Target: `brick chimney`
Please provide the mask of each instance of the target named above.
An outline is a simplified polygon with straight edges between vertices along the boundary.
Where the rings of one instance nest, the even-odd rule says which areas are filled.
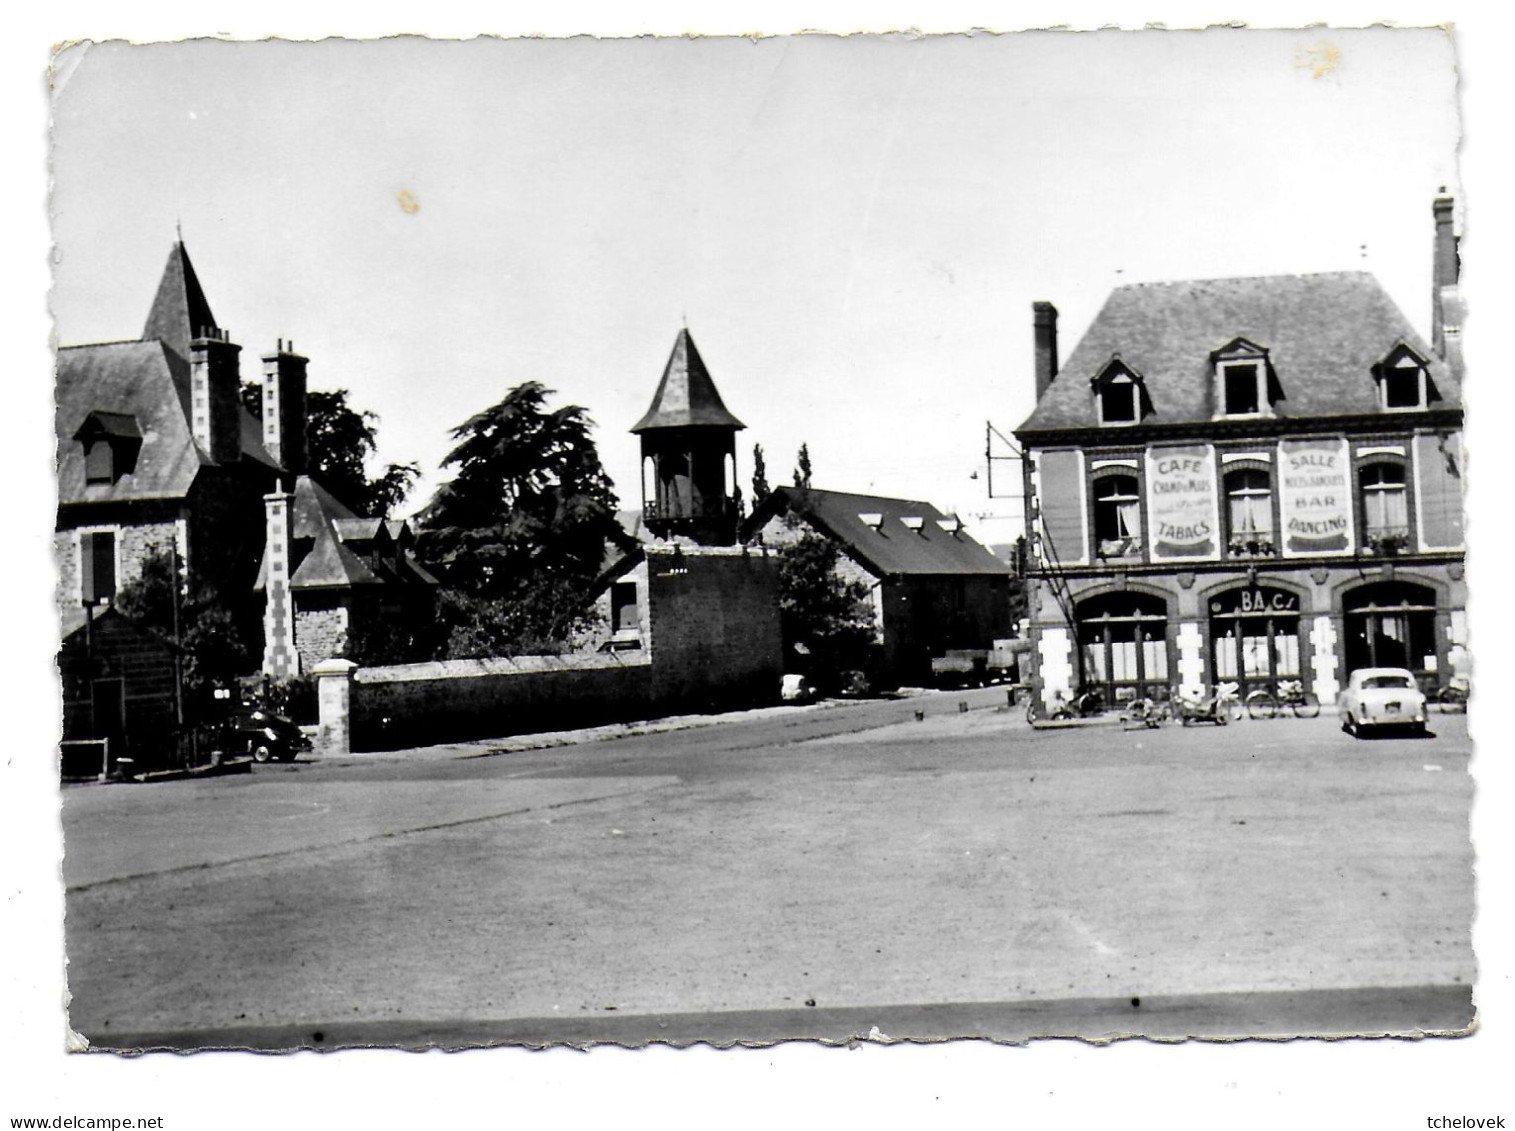
[[[191,374],[191,419],[193,439],[216,463],[227,463],[239,460],[241,455],[240,416],[241,412],[239,362],[240,347],[230,341],[228,332],[214,327],[200,327],[189,343]]]
[[[1034,361],[1036,396],[1039,401],[1056,376],[1058,369],[1057,323],[1058,315],[1056,307],[1051,302],[1037,301],[1033,303],[1034,333]]]
[[[307,359],[293,352],[293,344],[280,339],[276,352],[262,356],[263,370],[261,412],[263,445],[292,480],[308,471],[307,406]]]
[[[1447,357],[1447,333],[1460,334],[1460,305],[1456,290],[1459,281],[1460,265],[1457,237],[1454,230],[1454,199],[1443,190],[1433,201],[1434,231],[1433,272],[1432,348],[1442,357]]]
[[[263,623],[265,648],[262,669],[265,674],[277,679],[298,675],[300,666],[295,639],[294,609],[290,587],[291,561],[291,527],[293,495],[274,493],[264,497],[266,528],[263,575],[265,606]]]

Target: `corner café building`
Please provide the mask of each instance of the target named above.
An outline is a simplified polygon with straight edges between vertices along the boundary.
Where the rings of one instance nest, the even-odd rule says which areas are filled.
[[[1047,703],[1082,690],[1099,690],[1108,704],[1178,692],[1197,696],[1219,681],[1236,681],[1245,693],[1296,679],[1328,703],[1353,669],[1371,666],[1405,667],[1430,689],[1467,670],[1462,501],[1460,310],[1451,199],[1437,199],[1432,341],[1423,341],[1371,275],[1347,273],[1126,286],[1114,291],[1061,370],[1057,365],[1056,309],[1034,304],[1038,406],[1017,432],[1025,458],[1033,689]]]

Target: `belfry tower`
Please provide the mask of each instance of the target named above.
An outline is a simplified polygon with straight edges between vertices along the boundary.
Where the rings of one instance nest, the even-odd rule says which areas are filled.
[[[643,512],[646,528],[658,537],[684,536],[702,545],[734,545],[737,538],[735,434],[746,426],[726,409],[687,329],[681,329],[649,410],[631,430],[641,437]]]

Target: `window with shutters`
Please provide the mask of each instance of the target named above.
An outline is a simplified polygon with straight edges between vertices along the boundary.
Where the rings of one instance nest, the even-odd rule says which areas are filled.
[[[80,534],[81,598],[86,604],[100,604],[114,599],[117,588],[116,531],[88,531]]]

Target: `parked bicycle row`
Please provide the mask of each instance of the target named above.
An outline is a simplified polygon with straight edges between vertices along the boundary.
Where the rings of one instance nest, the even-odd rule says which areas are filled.
[[[1321,713],[1320,699],[1299,680],[1281,680],[1272,688],[1254,688],[1242,696],[1239,683],[1232,681],[1217,682],[1207,693],[1186,695],[1166,688],[1159,697],[1138,697],[1114,705],[1125,722],[1156,726],[1176,717],[1185,726],[1201,721],[1224,725],[1246,718],[1265,720],[1291,713],[1298,718],[1315,718]],[[1070,698],[1058,692],[1049,707],[1039,696],[1031,696],[1025,714],[1029,723],[1057,722],[1102,715],[1112,708],[1099,690],[1084,690]],[[1456,679],[1425,698],[1425,704],[1444,713],[1466,712],[1470,689],[1465,679]]]

